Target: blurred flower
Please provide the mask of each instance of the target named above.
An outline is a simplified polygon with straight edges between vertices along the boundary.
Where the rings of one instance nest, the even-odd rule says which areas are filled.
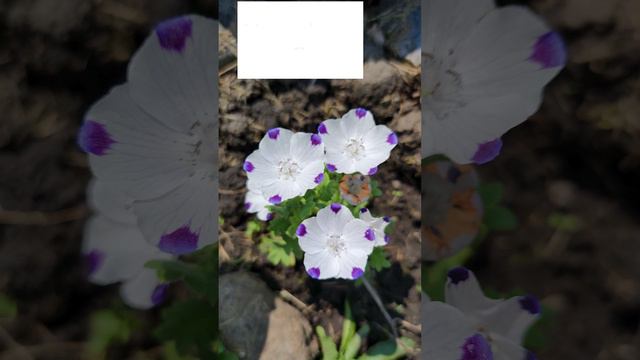
[[[340,182],[339,187],[341,198],[345,200],[350,204],[355,206],[356,205],[366,202],[371,194],[370,177],[359,174],[348,175],[348,174],[343,176]]]
[[[485,297],[473,273],[466,268],[458,267],[449,271],[445,291],[445,302],[424,300],[422,306],[423,328],[422,341],[425,358],[443,360],[478,359],[513,360],[520,359],[534,360],[535,356],[520,345],[527,330],[539,318],[541,309],[538,300],[532,296],[519,296],[504,300],[496,300]]]
[[[133,57],[128,69],[128,83],[114,88],[89,109],[79,134],[78,143],[89,155],[90,165],[97,178],[133,200],[131,206],[145,239],[162,250],[172,254],[190,253],[217,240],[217,101],[217,26],[215,21],[198,16],[191,15],[171,19],[160,23]]]
[[[270,204],[278,204],[283,201],[302,195],[308,190],[314,188],[323,181],[324,164],[323,160],[324,148],[321,137],[316,134],[302,133],[294,133],[289,130],[281,128],[275,128],[268,131],[260,142],[259,148],[249,155],[242,166],[248,177],[247,187],[251,191],[261,193]]]
[[[112,188],[98,181],[93,180],[90,184],[88,194],[90,205],[97,213],[90,218],[85,226],[82,250],[88,269],[89,280],[95,284],[104,285],[122,282],[120,293],[124,302],[132,307],[146,309],[158,304],[164,300],[168,285],[160,282],[154,270],[143,267],[147,261],[173,258],[172,256],[161,251],[146,241],[136,224],[136,219],[132,211],[131,202],[121,193],[115,192]]]
[[[247,212],[252,213],[256,213],[259,220],[266,221],[271,220],[273,215],[267,207],[269,205],[271,205],[265,197],[260,193],[249,189],[245,196],[245,201],[244,205]]]
[[[366,267],[368,257],[371,253],[375,244],[376,236],[375,230],[362,220],[354,218],[348,207],[335,203],[318,211],[317,216],[306,219],[299,226],[296,231],[301,249],[305,252],[304,259],[304,265],[310,277],[317,279],[340,278],[349,279],[356,279],[363,275]]]
[[[524,121],[537,110],[541,102],[542,89],[564,66],[566,59],[565,47],[559,34],[550,30],[542,20],[523,6],[509,6],[496,8],[493,0],[430,0],[424,3],[423,42],[423,109],[427,112],[423,117],[423,158],[435,154],[444,154],[456,162],[481,164],[490,161],[499,154],[502,144],[500,137],[508,130]]]
[[[391,150],[397,145],[398,141],[397,135],[384,125],[375,125],[374,118],[370,112],[362,108],[358,108],[349,111],[340,119],[332,119],[326,120],[319,125],[318,132],[324,141],[326,150],[326,164],[329,171],[349,174],[358,172],[364,175],[372,175],[376,173],[379,165],[389,158]]]
[[[483,209],[481,200],[477,191],[478,183],[478,177],[472,165],[459,165],[446,161],[436,161],[422,165],[422,220],[423,256],[423,260],[434,261],[453,256],[473,241],[479,233],[483,215]]]
[[[385,234],[385,228],[389,225],[391,221],[388,216],[380,217],[373,217],[370,211],[366,208],[361,208],[359,212],[360,213],[359,218],[367,223],[369,227],[373,229],[375,233],[375,237],[374,246],[383,246],[388,244],[390,240],[389,236]]]

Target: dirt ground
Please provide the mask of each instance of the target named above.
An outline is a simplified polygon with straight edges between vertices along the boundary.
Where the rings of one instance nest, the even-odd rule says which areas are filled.
[[[471,265],[484,285],[504,293],[519,288],[540,296],[545,306],[554,311],[545,347],[537,352],[540,359],[634,360],[640,358],[640,229],[638,224],[640,193],[636,185],[640,182],[640,28],[638,0],[532,0],[527,2],[563,33],[569,45],[570,64],[548,88],[543,107],[533,119],[507,134],[502,157],[480,169],[484,180],[504,182],[507,202],[521,220],[518,231],[491,235]],[[86,340],[89,314],[116,301],[118,288],[92,286],[85,281],[79,250],[86,210],[84,191],[90,176],[85,158],[75,146],[75,135],[85,110],[112,86],[124,81],[128,59],[157,20],[189,11],[215,15],[215,1],[162,1],[11,0],[0,2],[0,266],[0,291],[18,302],[19,319],[1,323],[0,358],[11,358],[17,342],[41,359],[75,358]],[[302,120],[336,116],[356,105],[370,108],[379,120],[399,131],[401,145],[376,176],[404,194],[398,198],[388,194],[377,200],[373,208],[399,218],[394,245],[390,246],[396,265],[376,278],[385,303],[405,304],[395,314],[417,324],[418,234],[418,157],[419,137],[413,128],[419,84],[360,87],[352,83],[319,81],[312,84],[261,82],[224,90],[239,93],[229,95],[224,114],[238,116],[233,123],[222,117],[221,185],[226,191],[221,198],[221,209],[230,241],[223,239],[229,255],[254,261],[249,270],[259,274],[274,289],[284,288],[319,310],[310,322],[339,330],[344,295],[363,301],[354,305],[357,317],[367,317],[380,324],[385,324],[366,294],[338,282],[321,285],[304,278],[301,269],[287,270],[266,264],[239,232],[248,216],[241,210],[243,178],[239,162],[253,149],[264,130],[277,124],[311,132],[314,126]],[[153,311],[136,315],[144,326],[128,345],[114,350],[112,358],[125,358],[139,351],[152,356],[157,345],[147,333],[157,314]],[[577,217],[581,226],[573,233],[559,233],[547,223],[550,215],[557,212]],[[394,89],[410,89],[394,96]],[[374,336],[383,337],[380,328]]]

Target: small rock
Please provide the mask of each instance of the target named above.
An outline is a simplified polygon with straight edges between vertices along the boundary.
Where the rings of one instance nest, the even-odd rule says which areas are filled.
[[[220,315],[219,324],[222,339],[226,346],[237,354],[243,359],[254,360],[298,360],[311,359],[314,340],[311,326],[306,318],[296,309],[276,296],[267,286],[264,282],[254,275],[246,272],[235,272],[222,275],[219,280]]]

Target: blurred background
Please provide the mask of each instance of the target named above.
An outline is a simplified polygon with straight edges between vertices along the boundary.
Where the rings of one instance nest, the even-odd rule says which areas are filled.
[[[117,285],[104,287],[89,284],[86,279],[86,267],[80,253],[83,226],[88,214],[85,202],[85,189],[90,176],[86,156],[77,147],[75,138],[83,116],[89,106],[113,86],[125,82],[128,60],[157,22],[172,16],[194,12],[213,18],[217,17],[217,1],[149,0],[25,0],[1,0],[0,8],[0,359],[69,359],[102,357],[109,343],[108,357],[113,359],[166,357],[167,352],[152,338],[151,331],[157,322],[158,310],[134,312],[121,303]]]

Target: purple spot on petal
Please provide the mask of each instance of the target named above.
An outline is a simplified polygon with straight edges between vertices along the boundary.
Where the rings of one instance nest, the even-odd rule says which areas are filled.
[[[315,267],[308,269],[307,274],[314,279],[318,279],[320,276],[320,270],[318,267]]]
[[[462,351],[462,355],[461,360],[493,360],[493,355],[490,344],[486,340],[481,334],[476,334],[468,338],[467,338],[461,349]]]
[[[322,141],[321,137],[317,134],[312,134],[310,140],[311,140],[311,144],[314,146],[318,145],[322,143]]]
[[[159,304],[163,302],[164,301],[166,297],[169,284],[158,284],[154,289],[151,296],[151,301],[154,306]]]
[[[254,166],[250,161],[245,161],[243,165],[243,169],[247,172],[249,172],[249,173],[253,171],[255,167]]]
[[[246,202],[244,205],[244,209],[248,211],[251,207],[252,203],[251,205],[251,202]]]
[[[352,270],[352,273],[351,273],[353,280],[355,280],[361,277],[364,273],[363,269],[356,267],[355,266]]]
[[[376,172],[377,174],[378,168],[379,167],[373,167],[369,169],[368,174],[369,176],[370,174],[370,176],[375,174]]]
[[[268,199],[268,201],[272,204],[278,204],[282,202],[282,199],[280,195],[278,194],[276,194]]]
[[[337,214],[342,208],[342,205],[337,203],[332,203],[330,207],[333,212]]]
[[[86,120],[81,127],[78,136],[78,144],[82,150],[93,155],[102,156],[108,151],[115,142],[107,130],[105,125],[92,120]]]
[[[320,123],[318,127],[318,133],[321,134],[325,134],[329,133],[327,131],[326,125],[324,123]]]
[[[184,50],[187,38],[191,37],[192,33],[192,20],[187,17],[179,17],[177,18],[169,19],[157,25],[155,31],[161,47],[166,50],[175,51],[180,53]]]
[[[368,209],[366,208],[361,208],[360,211],[360,213],[364,213],[368,212]]]
[[[269,130],[268,130],[267,134],[270,139],[277,140],[279,136],[280,132],[280,129],[278,128],[274,128]]]
[[[375,240],[375,233],[373,229],[370,228],[365,231],[364,236],[367,240],[371,241]]]
[[[391,240],[390,236],[385,234],[384,239],[385,244],[388,244],[390,241]]]
[[[333,173],[334,172],[337,170],[336,166],[332,164],[327,163],[326,166],[328,171]]]
[[[199,235],[192,231],[187,224],[170,233],[162,235],[158,244],[159,250],[176,255],[181,255],[190,253],[196,250],[199,238]]]
[[[355,112],[356,116],[360,119],[364,118],[366,116],[367,112],[367,110],[363,108],[357,108]]]
[[[534,46],[532,55],[530,56],[530,60],[540,64],[544,69],[555,67],[562,66],[566,63],[567,57],[566,49],[563,41],[561,37],[557,32],[551,31],[539,37]]]
[[[306,226],[304,224],[300,224],[297,229],[295,234],[301,237],[307,234]]]
[[[481,165],[486,163],[496,158],[499,154],[501,150],[502,146],[502,141],[499,137],[497,139],[478,145],[476,152],[471,160],[476,164]]]
[[[386,141],[390,144],[392,145],[396,145],[398,143],[398,139],[396,134],[393,132],[389,134]]]
[[[525,295],[520,298],[519,301],[521,308],[526,311],[533,315],[536,315],[540,313],[541,309],[540,304],[537,298],[531,295]]]
[[[463,267],[457,267],[450,270],[449,271],[447,275],[450,280],[451,280],[453,284],[457,284],[463,281],[465,281],[469,278],[470,274],[469,270]]]
[[[274,214],[272,213],[268,213],[266,217],[267,221],[271,221],[274,217]]]
[[[383,219],[384,222],[389,223],[390,221],[390,217],[388,216],[384,216]]]
[[[314,182],[317,184],[319,184],[323,181],[324,177],[324,175],[325,174],[321,173],[319,174],[314,178]]]
[[[89,275],[94,274],[100,267],[104,261],[105,255],[103,252],[94,249],[89,252],[84,256],[87,269]]]

